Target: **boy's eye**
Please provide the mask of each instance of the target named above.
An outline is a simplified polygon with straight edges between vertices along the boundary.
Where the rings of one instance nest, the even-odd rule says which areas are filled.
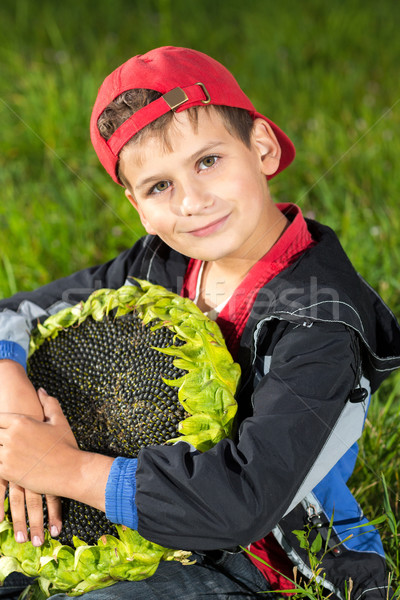
[[[206,169],[211,167],[217,162],[218,158],[216,155],[211,155],[202,159],[199,163],[199,169],[202,170]]]
[[[164,191],[168,189],[170,185],[170,182],[168,181],[161,181],[156,184],[150,189],[150,193],[154,193],[156,194]]]

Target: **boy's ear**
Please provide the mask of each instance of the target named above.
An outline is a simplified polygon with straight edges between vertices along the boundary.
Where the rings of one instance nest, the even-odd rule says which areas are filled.
[[[138,213],[142,224],[148,234],[156,235],[156,234],[155,230],[151,227],[142,210],[139,204],[134,198],[132,194],[127,187],[125,190],[125,195],[129,201]]]
[[[281,148],[275,135],[271,127],[268,122],[261,118],[256,118],[254,121],[252,133],[252,141],[259,155],[261,162],[261,169],[264,175],[272,175],[275,173],[279,166],[281,155]]]

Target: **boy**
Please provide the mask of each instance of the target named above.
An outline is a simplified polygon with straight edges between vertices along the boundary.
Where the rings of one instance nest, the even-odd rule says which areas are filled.
[[[400,365],[400,328],[390,311],[353,269],[331,230],[313,221],[306,222],[297,206],[272,203],[267,180],[286,168],[294,158],[293,144],[274,123],[256,111],[231,75],[223,66],[200,52],[167,46],[130,59],[102,83],[90,120],[92,142],[102,164],[114,180],[125,187],[125,194],[137,211],[148,235],[113,261],[0,303],[2,322],[2,413],[0,417],[0,471],[4,492],[8,481],[20,484],[9,488],[16,539],[27,540],[24,507],[25,493],[32,541],[40,546],[44,536],[37,494],[48,494],[50,528],[55,536],[61,527],[57,496],[67,496],[102,509],[112,521],[138,529],[143,536],[164,546],[194,551],[195,565],[162,564],[154,576],[142,582],[122,582],[106,589],[86,594],[88,598],[182,599],[215,598],[256,598],[260,591],[292,585],[276,571],[239,550],[242,545],[289,577],[294,564],[306,579],[310,572],[306,556],[292,532],[308,524],[316,526],[325,540],[330,518],[334,512],[334,527],[324,563],[326,592],[342,599],[351,587],[353,598],[384,599],[388,592],[382,546],[375,528],[365,527],[361,536],[350,527],[367,522],[345,484],[356,461],[356,440],[360,436],[370,396],[389,373]],[[23,370],[28,331],[36,320],[86,296],[97,287],[121,287],[131,275],[145,279],[191,298],[220,325],[231,352],[242,367],[242,383],[238,394],[239,424],[237,440],[224,440],[202,455],[185,443],[141,450],[138,459],[115,458],[80,451],[55,399],[40,390],[37,397]]]

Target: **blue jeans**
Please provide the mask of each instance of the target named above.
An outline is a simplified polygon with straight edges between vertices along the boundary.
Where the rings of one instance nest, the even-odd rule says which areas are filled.
[[[13,572],[6,578],[3,584],[0,588],[0,600],[17,600],[19,596],[22,592],[28,585],[35,580],[17,572]]]
[[[240,600],[249,600],[260,599],[260,593],[270,590],[268,583],[260,571],[255,567],[244,553],[233,554],[226,552],[218,552],[201,555],[195,554],[196,564],[183,566],[175,561],[161,563],[154,575],[145,580],[132,582],[118,582],[109,587],[87,593],[82,596],[85,600],[225,600],[231,599]],[[55,594],[50,600],[66,600],[70,598],[65,594]],[[261,598],[271,598],[272,594],[263,594]]]

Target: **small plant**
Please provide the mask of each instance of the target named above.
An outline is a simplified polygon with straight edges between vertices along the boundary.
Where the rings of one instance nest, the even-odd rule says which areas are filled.
[[[315,538],[311,541],[311,533],[319,528],[308,523],[302,530],[296,530],[292,532],[298,540],[301,548],[307,551],[309,567],[312,574],[310,578],[299,577],[297,567],[293,567],[293,579],[288,578],[263,560],[248,550],[246,552],[268,567],[273,569],[293,584],[291,589],[268,590],[264,593],[289,594],[294,595],[294,600],[305,598],[312,600],[325,600],[333,595],[324,585],[326,575],[322,563],[327,554],[356,535],[362,535],[363,531],[350,534],[338,544],[332,544],[331,540],[333,529],[334,514],[332,514],[325,538],[318,532]],[[399,565],[399,555],[400,551],[398,538],[399,524],[395,518],[389,502],[384,476],[382,474],[382,479],[384,487],[384,500],[385,514],[367,523],[349,528],[354,530],[377,525],[387,522],[393,534],[393,547],[391,557],[387,559],[389,569],[388,586],[394,594],[389,596],[390,600],[397,600],[400,596],[400,584],[396,583],[397,577],[394,573],[398,573]],[[352,600],[353,581],[350,577],[349,580],[344,582],[344,596],[346,600]],[[397,557],[397,564],[393,558]]]

